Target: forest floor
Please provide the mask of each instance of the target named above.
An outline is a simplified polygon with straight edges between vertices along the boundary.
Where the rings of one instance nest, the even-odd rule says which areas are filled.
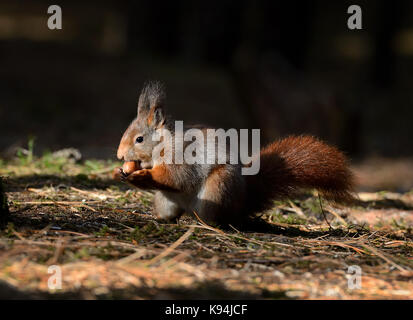
[[[8,161],[0,160],[0,176],[4,176],[4,183],[10,211],[9,219],[0,230],[0,298],[161,299],[398,299],[413,299],[413,192],[402,193],[382,192],[359,193],[360,202],[351,207],[332,207],[313,194],[307,194],[294,201],[276,202],[273,209],[258,218],[269,227],[266,231],[221,230],[204,224],[194,217],[184,216],[176,223],[157,222],[152,215],[152,193],[132,188],[125,184],[111,180],[110,173],[118,162],[88,160],[78,163],[73,160],[48,154],[40,158],[20,154],[18,158]],[[59,275],[62,281],[59,289]]]

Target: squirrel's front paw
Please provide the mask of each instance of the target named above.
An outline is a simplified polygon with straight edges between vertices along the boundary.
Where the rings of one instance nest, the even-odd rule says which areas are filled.
[[[115,180],[124,180],[127,176],[123,170],[123,168],[122,167],[118,167],[114,169],[112,173],[112,178]]]
[[[141,169],[143,170],[139,170],[132,173],[126,177],[126,180],[132,184],[140,187],[144,187],[148,185],[152,179],[151,171],[148,169]]]

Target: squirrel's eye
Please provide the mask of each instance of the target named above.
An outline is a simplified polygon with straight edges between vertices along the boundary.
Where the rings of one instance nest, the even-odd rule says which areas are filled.
[[[140,143],[143,142],[143,136],[140,136],[136,138],[136,143]]]

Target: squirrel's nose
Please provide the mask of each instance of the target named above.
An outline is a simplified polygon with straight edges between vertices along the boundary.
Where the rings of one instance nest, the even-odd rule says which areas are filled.
[[[126,148],[125,148],[121,146],[120,146],[117,151],[117,158],[120,160],[124,160],[126,152],[127,152]]]

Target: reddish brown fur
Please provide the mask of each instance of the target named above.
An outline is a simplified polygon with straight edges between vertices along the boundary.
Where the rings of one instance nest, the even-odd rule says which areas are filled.
[[[222,193],[221,189],[224,185],[225,179],[227,179],[228,174],[224,165],[218,165],[211,170],[206,181],[206,186],[208,197],[206,197],[210,200],[213,200],[219,202],[221,201],[221,197],[224,196],[223,191]]]
[[[352,199],[351,193],[353,184],[353,176],[348,166],[346,158],[337,148],[330,146],[311,136],[292,136],[273,143],[260,151],[260,172],[255,176],[247,176],[247,183],[249,198],[248,212],[259,212],[272,207],[272,200],[293,196],[300,188],[314,188],[320,191],[325,198],[338,202],[345,202]]]
[[[177,188],[176,184],[169,170],[166,165],[162,164],[157,166],[156,166],[152,169],[149,170],[151,173],[153,181],[154,181],[159,185],[163,186],[172,190],[176,190]]]

